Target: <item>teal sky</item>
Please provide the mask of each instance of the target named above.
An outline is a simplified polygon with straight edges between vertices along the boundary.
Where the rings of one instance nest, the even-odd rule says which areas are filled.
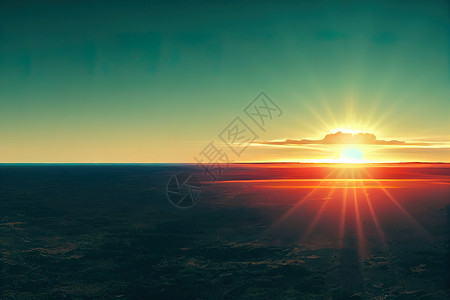
[[[283,115],[257,134],[263,140],[294,138],[321,138],[333,128],[345,128],[368,131],[383,139],[396,139],[408,141],[445,142],[449,139],[450,85],[450,9],[448,1],[307,1],[295,4],[291,1],[256,2],[198,2],[170,1],[147,3],[143,1],[0,1],[0,162],[189,162],[210,140],[217,140],[217,135],[263,90],[285,111]],[[448,149],[441,145],[432,149],[415,149],[400,154],[415,160],[430,160],[430,155],[441,161],[450,160]],[[288,156],[313,157],[315,153],[278,153],[273,149],[266,153],[260,149],[251,149],[243,160],[281,159]]]

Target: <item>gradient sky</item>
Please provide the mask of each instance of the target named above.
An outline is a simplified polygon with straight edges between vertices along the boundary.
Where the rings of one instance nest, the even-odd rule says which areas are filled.
[[[450,161],[449,141],[450,125],[450,10],[448,1],[307,1],[295,4],[291,1],[217,2],[166,1],[147,3],[143,1],[0,1],[0,162],[190,162],[211,141],[219,142],[218,135],[237,115],[245,119],[244,108],[263,90],[284,112],[282,116],[271,121],[265,131],[257,130],[258,140],[303,139],[322,139],[326,134],[340,129],[369,132],[384,140],[394,139],[422,145],[390,147],[364,150],[368,160],[377,161]],[[337,151],[330,148],[251,145],[237,161],[333,159]]]

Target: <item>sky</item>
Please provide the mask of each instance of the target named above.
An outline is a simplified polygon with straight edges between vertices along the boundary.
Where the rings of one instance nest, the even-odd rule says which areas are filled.
[[[0,2],[0,163],[62,162],[101,162],[114,163],[211,161],[204,153],[234,161],[333,161],[354,150],[367,161],[450,161],[450,9],[448,1],[225,1],[40,1],[4,1]],[[336,132],[353,133],[366,132],[383,141],[396,140],[400,144],[340,143],[270,143],[289,140],[320,140]],[[243,127],[248,136],[236,138],[231,131],[240,132]]]

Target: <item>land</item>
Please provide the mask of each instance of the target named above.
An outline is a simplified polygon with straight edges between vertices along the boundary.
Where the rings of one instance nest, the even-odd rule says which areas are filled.
[[[234,164],[214,181],[196,165],[156,164],[128,165],[113,164],[37,165],[0,164],[0,299],[422,299],[449,299],[450,284],[450,164],[369,164],[362,166],[292,164]],[[170,178],[180,172],[192,174],[202,182],[201,200],[190,209],[178,209],[169,203],[165,188]]]

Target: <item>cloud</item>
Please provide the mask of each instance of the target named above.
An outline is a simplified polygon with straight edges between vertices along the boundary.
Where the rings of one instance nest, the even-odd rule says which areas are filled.
[[[359,133],[355,134],[349,133],[344,133],[340,131],[339,132],[327,134],[323,139],[319,140],[313,140],[305,139],[299,140],[291,139],[287,139],[284,141],[268,141],[258,142],[259,144],[276,145],[292,145],[315,144],[323,144],[327,145],[342,144],[354,144],[377,145],[407,145],[405,141],[393,140],[378,140],[374,134],[368,133]]]
[[[398,40],[398,38],[392,34],[388,32],[381,32],[372,36],[372,42],[378,45],[390,45],[396,43]]]
[[[315,33],[315,38],[318,40],[328,41],[332,41],[346,39],[350,38],[350,36],[348,34],[340,32],[328,30],[324,31],[319,31]]]

